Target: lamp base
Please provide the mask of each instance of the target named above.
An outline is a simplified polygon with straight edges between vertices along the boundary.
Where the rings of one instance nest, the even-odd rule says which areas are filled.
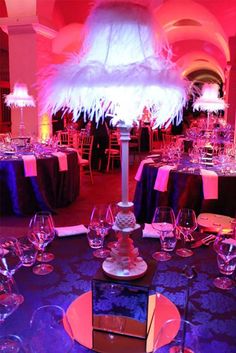
[[[143,276],[146,272],[148,267],[146,262],[140,257],[137,257],[135,264],[135,266],[131,268],[123,268],[122,265],[115,261],[110,257],[109,257],[103,262],[102,267],[105,274],[112,278],[116,279],[125,280],[130,280],[139,278]]]
[[[136,223],[134,214],[129,210],[130,205],[121,206],[122,202],[119,206],[121,207],[121,211],[117,214],[115,223],[113,227],[114,230],[119,231],[121,235],[118,240],[116,246],[111,248],[110,256],[104,262],[102,267],[105,273],[109,276],[113,278],[123,280],[127,279],[127,280],[139,278],[145,274],[147,270],[147,265],[145,261],[139,256],[138,248],[133,245],[133,241],[130,237],[130,235],[134,231],[141,227]]]

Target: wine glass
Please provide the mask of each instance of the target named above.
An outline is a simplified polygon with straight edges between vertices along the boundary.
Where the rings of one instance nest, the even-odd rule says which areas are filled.
[[[51,262],[55,258],[54,254],[50,253],[51,252],[40,251],[37,256],[37,260],[40,262]],[[52,232],[54,232],[54,236],[53,239],[55,236],[55,228],[53,218],[50,212],[44,211],[40,211],[35,214],[37,217],[48,218],[50,221],[52,225],[51,228],[52,228]]]
[[[94,251],[93,254],[96,257],[101,258],[105,258],[109,256],[111,252],[107,249],[103,248],[104,243],[104,239],[108,232],[111,227],[112,218],[111,211],[109,205],[98,205],[93,208],[90,218],[88,239],[89,239],[90,233],[90,232],[95,235],[97,239],[96,246],[97,250]]]
[[[183,236],[183,244],[185,244],[186,240],[192,239],[192,233],[197,227],[197,223],[196,216],[194,210],[186,208],[182,208],[184,209],[179,210],[176,221],[176,224],[177,228]],[[188,257],[193,255],[193,254],[192,250],[188,249],[183,245],[184,246],[176,250],[176,252],[179,256],[184,257]]]
[[[33,218],[30,221],[28,232],[28,237],[29,241],[33,243],[37,250],[42,252],[43,253],[47,245],[54,239],[55,233],[53,225],[51,221],[51,217],[49,215],[41,214],[35,214]],[[33,272],[38,275],[46,275],[53,271],[53,266],[49,264],[43,263],[40,264],[33,267]]]
[[[0,336],[0,352],[3,353],[26,353],[26,351],[24,347],[24,345],[20,337],[16,335],[8,335],[4,336]]]
[[[233,280],[225,276],[229,276],[232,275],[235,270],[236,266],[236,240],[222,236],[220,236],[216,238],[216,239],[213,246],[217,254],[217,262],[218,268],[221,274],[225,275],[220,277],[215,278],[213,282],[216,287],[224,290],[228,290],[233,288],[236,284]]]
[[[199,337],[197,327],[190,322],[186,320],[182,319],[170,319],[164,323],[157,335],[157,339],[154,345],[153,353],[196,353],[200,352],[199,347]]]
[[[168,207],[157,207],[155,211],[154,216],[152,222],[152,227],[156,230],[160,237],[161,251],[155,252],[152,256],[155,260],[160,261],[167,261],[171,259],[170,252],[174,250],[177,240],[175,234],[175,218],[174,213],[172,208]]]
[[[22,237],[18,239],[18,251],[17,249],[18,255],[22,263],[22,266],[27,267],[33,266],[36,260],[38,251],[37,250],[33,243],[29,241],[28,237]]]
[[[0,278],[0,327],[4,324],[5,320],[12,314],[16,311],[21,302],[19,298],[18,290],[13,279],[6,276],[1,275]],[[23,347],[21,339],[17,336],[11,335],[4,335],[0,337],[0,352],[4,353],[15,352],[23,353]]]
[[[7,237],[0,239],[0,273],[8,278],[16,288],[16,284],[14,279],[13,276],[18,269],[22,266],[22,262],[19,256],[18,249],[19,243],[18,245],[18,240],[14,237]],[[20,294],[18,294],[17,298],[20,305],[24,300],[24,297]]]
[[[109,213],[110,215],[110,219],[109,224],[110,222],[111,228],[112,228],[115,222],[118,211],[119,213],[119,208],[117,204],[118,203],[112,203],[108,206],[110,209]],[[115,240],[116,241],[111,241],[107,243],[107,247],[110,249],[111,249],[117,245],[117,241]],[[119,233],[118,231],[115,231],[116,235],[117,238]]]
[[[33,314],[30,323],[30,337],[29,344],[32,352],[37,353],[51,353],[56,351],[58,353],[70,353],[73,347],[74,340],[71,328],[65,312],[60,306],[54,305],[47,305],[37,308]]]
[[[17,251],[18,247],[18,241],[16,238],[12,237],[5,237],[1,239],[0,240],[0,271],[3,275],[8,277],[12,277],[15,273],[22,265],[19,255]]]
[[[1,275],[0,278],[0,325],[4,323],[5,319],[9,316],[18,308],[19,304],[20,304],[19,299],[18,289],[17,289],[14,281],[10,278],[6,276]]]

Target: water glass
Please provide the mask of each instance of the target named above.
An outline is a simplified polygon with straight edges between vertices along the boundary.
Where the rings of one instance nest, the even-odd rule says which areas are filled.
[[[38,254],[36,247],[32,244],[27,237],[23,237],[18,239],[18,254],[20,259],[22,263],[22,266],[27,267],[33,266],[35,262],[37,257],[37,252]]]
[[[172,208],[168,207],[157,207],[155,211],[154,216],[152,222],[152,226],[157,232],[159,234],[161,246],[161,251],[155,252],[152,256],[155,260],[160,261],[168,261],[171,257],[170,252],[174,250],[177,241],[175,233],[175,217]]]
[[[236,255],[234,256],[226,256],[221,254],[217,254],[217,262],[220,273],[221,273],[228,276],[232,275],[236,267]]]
[[[215,278],[213,282],[216,287],[224,290],[228,290],[233,288],[236,284],[233,280],[225,276],[229,276],[232,275],[235,270],[236,266],[236,240],[228,238],[221,238],[219,241],[214,244],[214,248],[217,253],[217,263],[219,271],[223,276]]]
[[[16,238],[12,237],[8,237],[0,239],[0,271],[3,275],[8,277],[12,277],[15,273],[22,265],[19,255],[17,251],[18,247],[18,241]]]
[[[89,224],[88,229],[87,237],[89,245],[92,249],[98,249],[103,247],[104,239],[104,237],[102,237],[100,232],[98,232],[96,227],[94,225],[90,225]]]
[[[111,214],[111,210],[110,205],[102,204],[94,207],[91,214],[90,218],[89,229],[91,229],[91,236],[93,235],[95,239],[93,243],[100,247],[92,253],[94,256],[100,258],[105,258],[109,256],[111,252],[107,249],[103,249],[104,240],[105,236],[106,236],[111,228],[112,221],[113,215]]]

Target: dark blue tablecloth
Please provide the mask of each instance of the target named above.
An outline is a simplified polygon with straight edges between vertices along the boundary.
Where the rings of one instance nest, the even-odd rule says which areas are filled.
[[[146,222],[151,223],[154,213],[156,207],[161,206],[168,206],[172,207],[176,215],[180,208],[190,208],[194,209],[197,215],[203,212],[210,212],[235,217],[236,215],[236,175],[223,175],[219,172],[218,183],[218,199],[206,200],[203,195],[202,177],[199,173],[199,170],[193,173],[189,172],[181,172],[177,170],[171,170],[169,175],[168,188],[166,192],[161,192],[154,190],[154,186],[158,169],[159,168],[152,164],[145,164],[143,170],[141,180],[137,183],[134,198],[134,211],[138,222],[142,223]],[[185,166],[190,164],[183,163]],[[180,168],[184,167],[180,164]]]
[[[48,210],[52,211],[57,208],[66,206],[75,200],[79,193],[79,167],[78,165],[77,152],[71,151],[67,153],[68,167],[68,171],[60,172],[59,167],[58,158],[54,156],[47,158],[37,158],[37,177],[25,177],[23,162],[21,159],[16,160],[12,159],[0,161],[0,214],[11,214],[22,215],[31,214],[40,210]]]
[[[185,265],[195,265],[198,275],[191,288],[188,317],[191,322],[198,326],[202,348],[201,353],[209,353],[213,352],[228,353],[235,353],[236,341],[236,288],[230,291],[223,291],[215,288],[212,281],[218,274],[215,252],[211,248],[203,247],[194,250],[194,255],[188,259],[181,258],[174,254],[172,259],[165,263],[157,263],[156,270],[153,280],[153,287],[155,291],[163,294],[174,303],[182,315],[185,302],[187,279],[181,274]],[[88,247],[85,234],[62,239],[55,239],[49,248],[56,256],[53,263],[55,268],[54,272],[46,276],[37,276],[33,274],[31,268],[20,268],[15,276],[20,292],[25,296],[25,301],[6,321],[0,329],[10,333],[19,334],[26,343],[29,335],[29,321],[34,310],[41,305],[56,304],[61,306],[66,310],[73,301],[81,294],[91,289],[91,281],[102,264],[102,260],[95,259],[92,254],[92,250]],[[148,262],[151,258],[151,254],[159,248],[159,240],[153,239],[142,239],[139,230],[133,237],[135,245],[139,247],[141,256]],[[76,342],[72,353],[91,352]],[[110,235],[106,241],[113,240]]]

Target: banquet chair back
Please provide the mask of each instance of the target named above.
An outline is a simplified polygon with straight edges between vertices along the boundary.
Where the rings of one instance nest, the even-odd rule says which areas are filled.
[[[65,145],[70,146],[69,135],[70,134],[66,131],[58,131],[57,136],[58,136],[59,144],[60,145]]]
[[[172,135],[168,133],[164,133],[163,131],[162,135],[163,147],[165,147],[169,145],[173,142],[173,135]]]
[[[10,142],[11,138],[11,134],[9,133],[0,133],[0,141],[1,143]]]
[[[133,133],[130,134],[129,149],[130,154],[133,155],[133,161],[135,161],[137,153],[138,154],[140,154],[141,146],[141,142],[140,144],[141,138],[141,128],[137,129],[133,129]]]
[[[117,160],[120,162],[121,153],[120,144],[119,138],[117,132],[110,132],[109,135],[109,145],[108,149],[105,150],[105,154],[107,155],[107,159],[108,158],[106,171],[108,172],[110,168],[110,166],[112,170],[114,167],[114,161]]]
[[[94,183],[92,171],[92,157],[93,143],[94,137],[92,136],[88,136],[84,134],[82,134],[79,139],[79,145],[78,149],[79,155],[80,156],[79,161],[80,169],[86,167],[88,167],[90,175],[91,182],[92,184]]]

